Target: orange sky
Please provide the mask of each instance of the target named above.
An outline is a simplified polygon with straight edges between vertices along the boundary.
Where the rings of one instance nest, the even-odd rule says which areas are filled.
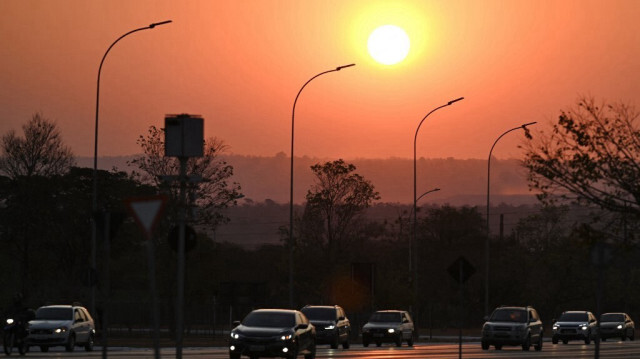
[[[102,71],[100,106],[99,155],[126,155],[141,152],[134,141],[152,125],[162,127],[166,113],[194,113],[205,117],[205,136],[216,136],[227,143],[231,153],[270,156],[282,151],[289,155],[292,105],[299,88],[315,74],[351,62],[358,66],[317,78],[303,91],[296,109],[296,154],[332,158],[413,157],[413,136],[420,120],[432,109],[462,95],[466,100],[432,114],[419,130],[418,157],[486,158],[493,141],[504,131],[525,122],[538,121],[540,129],[583,94],[638,104],[640,89],[640,1],[353,1],[349,0],[231,1],[169,1],[1,0],[0,9],[0,135],[12,129],[18,130],[37,111],[56,121],[76,156],[92,156],[98,63],[111,43],[127,31],[170,18],[174,23],[130,35],[117,44],[108,55]],[[384,23],[403,27],[412,41],[408,59],[396,66],[377,65],[366,53],[366,40],[371,31]],[[519,156],[516,146],[523,136],[518,133],[505,137],[493,153],[500,158]]]

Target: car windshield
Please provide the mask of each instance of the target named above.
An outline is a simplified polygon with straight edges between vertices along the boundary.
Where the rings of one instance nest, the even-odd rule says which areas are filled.
[[[295,318],[293,313],[273,312],[266,312],[263,311],[259,312],[253,312],[247,315],[243,321],[243,325],[247,326],[256,327],[285,328],[295,327]]]
[[[625,321],[624,316],[623,314],[603,314],[601,317],[601,322],[623,322]]]
[[[387,312],[375,312],[371,317],[369,321],[370,322],[394,323],[398,323],[402,322],[401,315],[401,313]]]
[[[588,322],[588,317],[587,313],[563,313],[559,319],[558,320],[558,321],[565,322]]]
[[[527,315],[526,310],[520,309],[499,309],[495,310],[490,319],[490,321],[499,322],[512,322],[523,323],[527,322]]]
[[[309,320],[332,321],[336,320],[336,310],[333,308],[304,308],[301,310]]]
[[[40,308],[36,311],[35,320],[71,320],[73,317],[72,312],[72,308],[47,307]]]

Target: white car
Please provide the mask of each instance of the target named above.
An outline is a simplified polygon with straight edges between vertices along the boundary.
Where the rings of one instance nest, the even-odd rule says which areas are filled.
[[[95,338],[95,331],[94,320],[85,308],[81,306],[63,305],[41,306],[36,312],[35,319],[30,321],[28,328],[27,345],[32,346],[39,346],[42,352],[47,352],[49,347],[58,346],[64,346],[67,352],[73,351],[76,346],[84,346],[86,351],[92,351]]]

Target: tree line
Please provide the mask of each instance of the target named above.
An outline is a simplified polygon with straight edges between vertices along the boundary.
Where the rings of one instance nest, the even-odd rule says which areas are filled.
[[[189,171],[207,180],[189,187],[189,221],[197,230],[196,247],[187,254],[186,313],[187,328],[225,324],[229,315],[237,319],[254,307],[288,307],[289,245],[294,245],[295,303],[298,308],[306,304],[339,304],[359,319],[375,309],[411,309],[420,328],[446,328],[458,325],[458,285],[446,270],[461,255],[477,269],[465,286],[465,324],[479,327],[483,314],[485,217],[478,207],[420,206],[415,237],[415,273],[408,266],[413,217],[405,204],[383,204],[397,207],[397,217],[381,220],[367,217],[368,208],[382,203],[373,183],[358,174],[355,166],[339,159],[311,166],[316,181],[308,190],[305,203],[296,207],[292,239],[286,224],[280,228],[281,242],[247,249],[232,243],[217,241],[209,234],[227,221],[223,209],[236,204],[242,193],[240,184],[233,182],[233,166],[219,158],[225,147],[222,141],[212,138],[205,141],[205,157],[190,160]],[[97,273],[90,273],[90,222],[100,218],[91,211],[92,169],[75,167],[72,152],[65,146],[54,123],[37,114],[23,126],[23,138],[13,131],[3,135],[0,147],[0,281],[6,289],[0,293],[0,307],[9,303],[14,292],[22,292],[33,307],[48,303],[88,302],[91,285],[98,289],[97,312],[109,303],[111,323],[132,327],[150,324],[146,240],[130,217],[125,216],[124,198],[162,193],[170,198],[165,217],[152,238],[163,325],[173,328],[176,279],[176,256],[167,239],[177,214],[177,189],[162,177],[177,174],[177,163],[163,156],[163,130],[153,127],[137,141],[144,153],[132,161],[139,172],[98,171],[100,210],[116,214],[111,222],[111,238],[99,239]],[[519,221],[515,231],[490,238],[490,308],[503,304],[535,306],[548,324],[564,310],[595,310],[597,269],[593,259],[593,247],[600,242],[609,245],[611,259],[604,263],[603,311],[625,311],[636,317],[640,314],[637,289],[639,271],[636,232],[638,221],[639,132],[636,125],[637,114],[631,106],[611,104],[597,105],[593,99],[581,99],[576,108],[562,112],[550,133],[533,132],[523,141],[523,166],[528,169],[531,189],[540,193],[541,210]],[[102,279],[108,267],[111,280],[107,289]],[[278,203],[253,203],[267,210]],[[103,250],[108,240],[108,257]]]

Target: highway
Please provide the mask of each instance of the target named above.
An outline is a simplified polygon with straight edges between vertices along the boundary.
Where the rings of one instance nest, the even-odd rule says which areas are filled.
[[[337,349],[333,350],[325,346],[318,346],[316,358],[350,358],[373,359],[410,358],[459,358],[458,344],[452,343],[429,344],[419,343],[412,347],[403,346],[399,348],[392,345],[375,346],[366,348],[359,344],[353,344],[349,350]],[[537,352],[532,349],[528,352],[522,351],[520,347],[504,347],[500,352],[493,349],[482,351],[479,343],[464,343],[462,347],[462,358],[469,358],[571,358],[594,358],[595,344],[587,345],[580,342],[571,342],[566,345],[560,344],[554,345],[549,342],[545,342],[542,351]],[[600,358],[640,358],[640,341],[609,341],[601,343]],[[70,353],[65,352],[61,349],[53,348],[47,353],[41,353],[35,347],[23,358],[102,358],[101,348],[97,347],[95,351],[88,353],[80,350]],[[155,358],[153,349],[127,348],[110,348],[107,358],[128,359],[151,359]],[[228,358],[227,348],[204,348],[183,348],[183,358],[198,358],[217,359]],[[175,349],[171,348],[161,349],[161,358],[175,358]],[[12,357],[19,357],[18,353],[13,353]]]

